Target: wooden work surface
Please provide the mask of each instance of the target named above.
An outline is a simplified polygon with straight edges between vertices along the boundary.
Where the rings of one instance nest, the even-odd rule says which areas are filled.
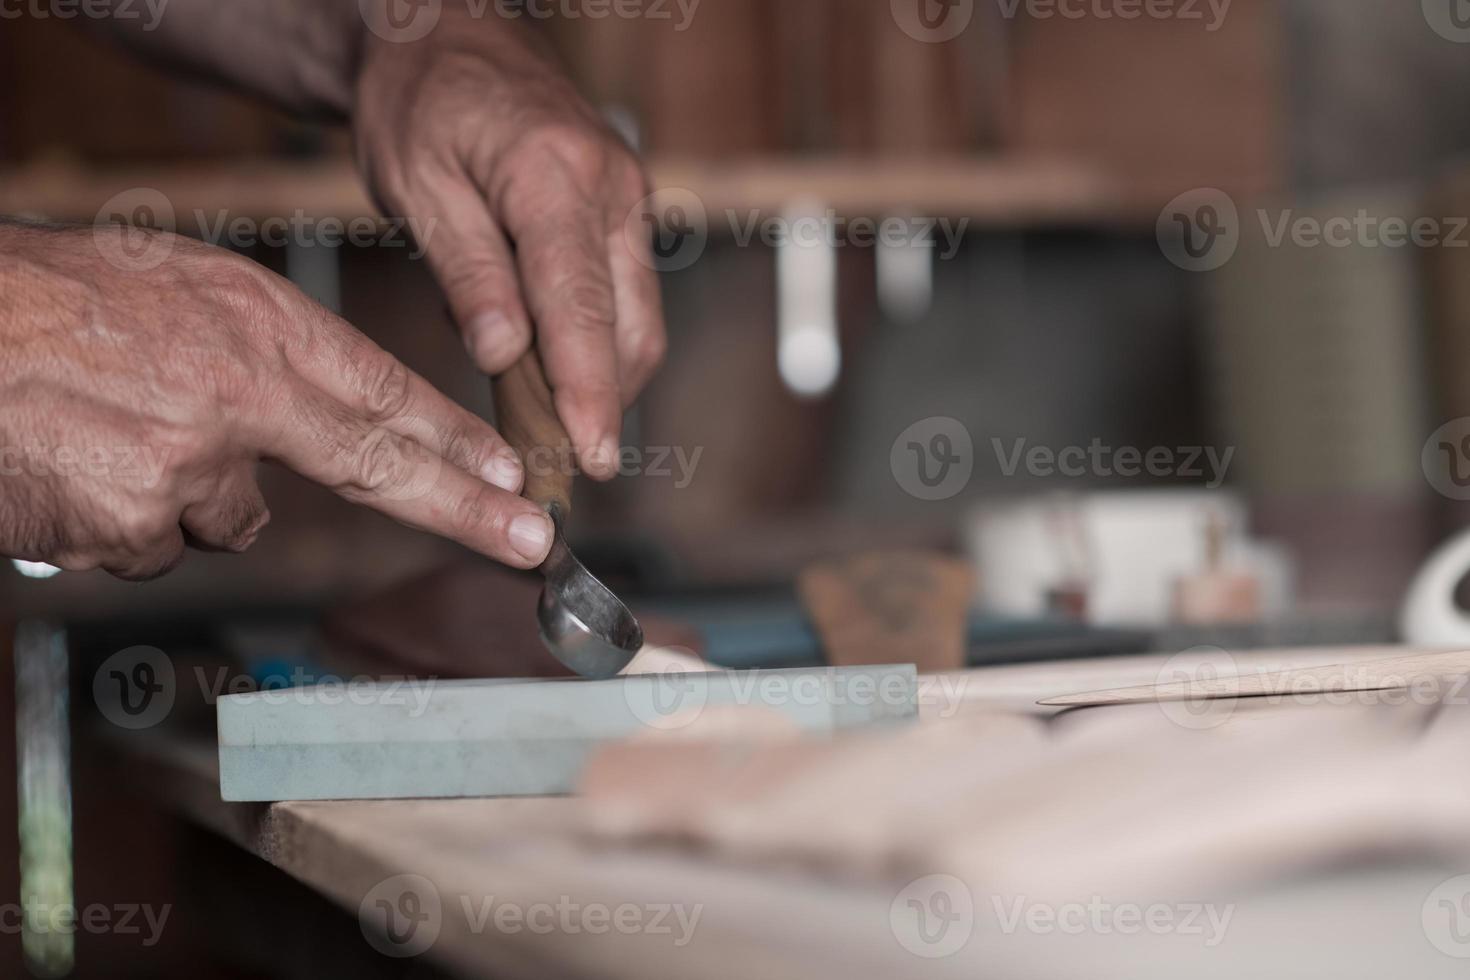
[[[441,903],[440,932],[426,956],[465,975],[507,977],[727,978],[896,977],[1064,977],[1086,964],[1089,978],[1288,976],[1461,978],[1464,964],[1443,955],[1426,941],[1419,916],[1424,897],[1447,876],[1444,868],[1370,867],[1229,896],[1236,906],[1228,943],[1203,951],[1196,937],[1038,934],[994,929],[994,912],[977,909],[978,928],[961,953],[939,959],[917,958],[897,943],[889,916],[899,886],[844,876],[731,863],[668,849],[598,845],[579,832],[589,803],[575,798],[311,803],[230,805],[219,801],[213,745],[181,742],[155,732],[129,738],[128,749],[149,770],[167,803],[318,890],[354,914],[379,883],[398,875],[419,875],[433,882]],[[1054,713],[1033,704],[1040,697],[1153,681],[1167,657],[1148,656],[982,669],[946,677],[963,688],[962,713]],[[503,931],[475,921],[486,900],[519,906],[679,906],[700,911],[691,940],[681,945],[674,934]],[[1361,648],[1237,654],[1241,666],[1297,667],[1402,655],[1403,649]]]

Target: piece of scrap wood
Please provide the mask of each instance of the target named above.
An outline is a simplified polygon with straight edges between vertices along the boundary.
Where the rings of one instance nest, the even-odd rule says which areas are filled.
[[[1456,651],[1284,671],[1267,671],[1192,678],[1187,680],[1074,694],[1040,700],[1039,705],[1065,707],[1099,706],[1151,702],[1257,697],[1286,697],[1342,692],[1405,689],[1421,680],[1470,674],[1470,651]]]
[[[828,663],[839,666],[912,663],[923,673],[961,670],[966,663],[967,613],[974,590],[974,571],[968,563],[936,554],[914,551],[866,553],[846,560],[816,565],[802,571],[798,584],[801,598],[821,637]]]

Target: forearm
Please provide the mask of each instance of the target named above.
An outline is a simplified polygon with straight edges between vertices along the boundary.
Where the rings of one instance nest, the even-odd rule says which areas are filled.
[[[365,26],[357,0],[158,0],[151,16],[93,18],[89,23],[147,57],[198,73],[260,96],[292,112],[316,116],[345,117],[351,106],[356,67]],[[132,0],[102,0],[116,10],[138,10]]]

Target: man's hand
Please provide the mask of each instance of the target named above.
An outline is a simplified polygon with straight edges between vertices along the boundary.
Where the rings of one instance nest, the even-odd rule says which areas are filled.
[[[658,281],[645,239],[630,240],[624,225],[648,192],[642,170],[624,144],[605,126],[521,24],[496,17],[493,3],[482,18],[448,2],[437,25],[421,40],[395,43],[366,32],[353,116],[361,166],[386,211],[434,228],[423,245],[475,363],[488,374],[500,374],[538,343],[560,415],[588,474],[604,480],[615,475],[622,415],[664,358],[665,340]]]
[[[524,476],[521,460],[484,421],[458,406],[342,320],[320,308],[285,281],[243,258],[182,238],[149,238],[174,250],[152,271],[129,270],[126,258],[143,232],[117,227],[60,231],[0,224],[0,492],[0,554],[51,563],[74,570],[102,567],[124,578],[145,579],[164,573],[180,561],[186,543],[238,552],[249,546],[269,518],[253,472],[258,459],[271,459],[408,525],[443,535],[509,565],[528,569],[542,562],[550,544],[551,522],[536,506],[517,496]]]
[[[614,476],[621,417],[663,359],[665,340],[660,294],[647,237],[624,235],[625,223],[647,193],[644,175],[632,155],[575,90],[523,21],[506,18],[497,4],[443,3],[426,34],[416,40],[386,41],[397,33],[381,27],[419,8],[405,0],[170,0],[158,23],[145,30],[139,20],[115,17],[91,22],[150,56],[228,81],[298,113],[348,117],[355,130],[360,162],[378,202],[395,216],[436,222],[423,244],[475,362],[489,374],[502,372],[527,350],[535,334],[561,417],[588,474],[604,480]],[[125,0],[101,0],[116,9]]]

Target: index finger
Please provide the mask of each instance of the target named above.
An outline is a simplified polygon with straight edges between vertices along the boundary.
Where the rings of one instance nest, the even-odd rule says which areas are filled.
[[[520,492],[525,470],[518,455],[489,423],[459,405],[344,320],[326,313],[314,333],[319,342],[299,351],[287,346],[287,361],[302,379],[347,407],[367,422],[424,444],[461,469],[511,493]]]
[[[370,507],[402,523],[453,540],[512,567],[533,568],[543,562],[551,546],[553,530],[550,518],[536,504],[474,477],[437,454],[429,445],[371,422],[350,407],[299,381],[288,380],[267,421],[257,427],[257,446],[262,455],[279,461],[302,475],[329,488],[350,501]]]

